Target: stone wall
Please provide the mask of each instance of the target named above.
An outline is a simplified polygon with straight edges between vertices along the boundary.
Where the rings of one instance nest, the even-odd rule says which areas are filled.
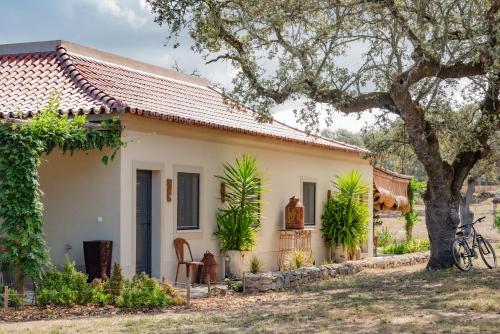
[[[338,264],[334,264],[322,265],[318,267],[309,267],[288,271],[283,271],[260,273],[256,274],[246,273],[244,280],[244,292],[251,293],[282,290],[302,286],[311,283],[336,277],[342,275],[353,275],[366,269],[387,269],[426,263],[429,258],[429,252],[424,253],[418,253],[370,258],[358,261],[349,261]]]

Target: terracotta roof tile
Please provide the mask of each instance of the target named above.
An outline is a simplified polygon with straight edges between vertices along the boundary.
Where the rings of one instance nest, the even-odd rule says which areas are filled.
[[[345,151],[362,153],[366,151],[357,147],[320,137],[311,135],[276,121],[269,123],[259,123],[252,111],[231,110],[224,102],[222,95],[200,79],[190,78],[185,80],[166,75],[164,71],[146,71],[122,64],[107,61],[66,49],[62,42],[54,51],[0,55],[0,117],[17,117],[18,110],[22,111],[23,117],[29,117],[46,105],[52,92],[58,92],[61,102],[60,109],[61,113],[96,113],[120,111],[170,121],[209,127],[307,144]]]

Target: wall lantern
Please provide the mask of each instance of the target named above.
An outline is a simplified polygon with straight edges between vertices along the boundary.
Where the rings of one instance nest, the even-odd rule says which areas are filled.
[[[225,202],[226,192],[226,186],[224,182],[221,182],[220,187],[220,194],[221,202],[223,203]]]
[[[171,202],[172,200],[172,188],[173,180],[171,179],[167,179],[166,186],[166,190],[167,194],[166,199],[167,197],[167,202]]]

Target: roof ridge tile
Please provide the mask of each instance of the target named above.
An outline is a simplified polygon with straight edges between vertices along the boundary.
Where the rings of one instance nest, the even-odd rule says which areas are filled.
[[[60,65],[64,72],[74,81],[75,85],[84,91],[88,95],[92,98],[104,104],[111,110],[116,109],[120,109],[123,107],[123,103],[117,99],[109,95],[105,92],[101,90],[87,80],[79,71],[71,59],[71,56],[63,46],[59,46],[56,51],[57,57]]]

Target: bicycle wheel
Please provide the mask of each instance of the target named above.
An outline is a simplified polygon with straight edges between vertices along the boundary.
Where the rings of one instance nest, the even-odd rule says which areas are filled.
[[[469,248],[465,245],[465,241],[462,239],[458,239],[453,242],[452,247],[452,252],[454,261],[456,266],[462,271],[467,272],[471,270],[472,266],[472,255],[470,252]]]
[[[496,255],[494,250],[492,246],[487,240],[482,237],[478,237],[478,246],[481,257],[484,262],[488,268],[492,269],[496,267]]]

